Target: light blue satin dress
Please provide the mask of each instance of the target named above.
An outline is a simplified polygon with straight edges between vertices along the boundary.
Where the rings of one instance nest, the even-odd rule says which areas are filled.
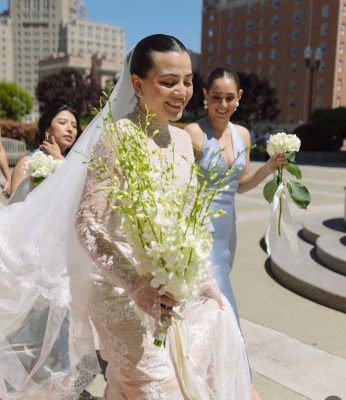
[[[198,121],[204,133],[204,141],[202,149],[195,162],[199,165],[203,177],[200,177],[200,183],[206,176],[210,182],[210,187],[213,189],[227,169],[232,169],[231,175],[225,178],[223,187],[230,186],[226,189],[221,190],[214,199],[211,205],[211,209],[215,212],[219,209],[226,211],[226,214],[216,218],[211,218],[212,226],[214,230],[212,233],[213,241],[211,257],[212,269],[212,274],[216,280],[221,291],[229,301],[239,322],[239,317],[236,303],[229,277],[233,263],[236,245],[236,225],[235,202],[235,195],[237,191],[239,180],[246,166],[246,158],[245,145],[239,133],[233,124],[229,123],[233,148],[234,164],[230,167],[228,166],[221,151],[220,147],[207,118],[204,118]],[[215,179],[210,179],[210,170],[217,173]]]

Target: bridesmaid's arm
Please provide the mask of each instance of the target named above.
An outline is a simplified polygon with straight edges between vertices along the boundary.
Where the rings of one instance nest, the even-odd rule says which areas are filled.
[[[279,154],[274,155],[267,161],[256,171],[251,175],[250,168],[250,150],[247,150],[246,161],[246,167],[242,176],[239,182],[238,188],[237,192],[240,194],[244,193],[252,189],[261,183],[265,179],[270,175],[279,167],[285,167],[287,164],[287,159],[283,156]],[[247,148],[249,149],[251,144],[250,134],[247,129],[238,125],[237,128],[240,133]]]
[[[203,143],[204,137],[203,132],[199,124],[197,123],[190,123],[184,127],[184,130],[187,131],[190,136],[192,142],[195,158],[197,158],[203,147]]]

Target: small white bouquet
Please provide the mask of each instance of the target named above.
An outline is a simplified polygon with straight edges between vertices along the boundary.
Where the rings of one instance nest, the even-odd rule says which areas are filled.
[[[23,170],[28,177],[31,177],[34,185],[35,186],[39,185],[42,181],[55,172],[64,161],[65,160],[60,160],[56,159],[50,155],[46,155],[43,151],[38,151],[33,154],[31,159],[24,164]]]
[[[280,132],[270,136],[267,145],[267,151],[269,155],[280,154],[284,155],[288,161],[286,168],[287,172],[294,176],[298,181],[283,179],[283,168],[277,169],[274,173],[273,179],[264,186],[263,193],[266,200],[271,204],[276,197],[278,200],[279,207],[278,228],[278,234],[281,235],[282,202],[285,197],[285,193],[286,187],[291,198],[298,207],[306,209],[311,199],[308,189],[299,181],[302,179],[302,174],[300,169],[295,162],[295,154],[299,151],[301,143],[299,138],[293,134],[287,134],[284,132]]]
[[[196,176],[198,167],[193,163],[191,167],[184,158],[170,162],[160,150],[154,150],[149,147],[149,136],[147,132],[152,117],[148,115],[144,126],[130,123],[128,128],[119,129],[110,118],[104,121],[104,128],[107,133],[106,142],[114,155],[114,164],[111,170],[102,158],[92,159],[89,168],[98,171],[100,180],[109,179],[111,183],[103,188],[108,199],[112,200],[114,210],[122,216],[122,228],[126,233],[129,242],[132,246],[135,258],[139,262],[135,266],[138,273],[151,277],[151,286],[159,289],[161,294],[169,293],[181,303],[197,295],[207,278],[210,267],[209,259],[212,242],[211,234],[208,232],[207,221],[210,214],[209,206],[213,197],[217,194],[217,190],[208,190],[206,182],[197,186]],[[182,186],[174,183],[177,179],[174,173],[175,162],[186,163],[186,167],[191,170],[188,183]],[[160,316],[161,327],[155,333],[154,345],[160,346],[164,343],[172,318]],[[217,186],[221,190],[223,183],[222,178]],[[223,214],[222,210],[217,210],[216,217]],[[232,170],[227,170],[225,177],[230,174]],[[118,171],[117,175],[113,173],[114,169]],[[175,156],[172,148],[173,160]]]

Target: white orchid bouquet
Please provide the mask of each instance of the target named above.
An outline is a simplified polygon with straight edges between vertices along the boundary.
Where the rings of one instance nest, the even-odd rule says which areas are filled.
[[[149,138],[158,133],[149,134],[148,130],[153,116],[148,114],[144,125],[129,123],[128,129],[121,128],[108,116],[104,121],[104,129],[107,133],[106,140],[114,156],[114,163],[111,170],[103,159],[99,158],[92,161],[89,168],[98,171],[100,180],[109,179],[110,184],[102,188],[114,205],[113,210],[122,216],[122,228],[126,233],[129,242],[132,246],[135,258],[138,262],[136,266],[137,272],[151,277],[151,286],[159,289],[160,294],[169,293],[180,303],[197,296],[209,273],[210,267],[210,255],[212,240],[208,227],[209,216],[211,215],[210,204],[224,183],[222,178],[215,189],[208,190],[208,180],[197,186],[198,167],[194,163],[190,165],[185,158],[175,159],[174,148],[171,149],[173,157],[170,162],[160,149],[154,150],[149,146]],[[164,343],[171,320],[170,317],[161,317],[161,327],[156,332],[154,344],[159,347]],[[186,163],[186,168],[190,171],[189,180],[185,185],[176,184],[175,163]],[[215,218],[223,214],[223,210],[218,210],[212,214]],[[231,173],[231,169],[224,173],[223,179]],[[114,174],[114,168],[118,173]],[[216,177],[212,174],[211,179]]]
[[[38,151],[33,154],[32,158],[25,163],[23,167],[23,170],[28,177],[31,177],[34,185],[35,186],[39,185],[42,181],[52,174],[60,167],[64,160],[60,160],[56,159],[50,155],[45,154],[43,151]]]
[[[281,235],[282,202],[285,195],[286,187],[291,198],[296,205],[301,208],[306,209],[311,200],[309,191],[300,181],[302,178],[302,173],[295,160],[296,153],[299,151],[301,143],[299,138],[293,134],[288,134],[284,132],[281,132],[271,135],[267,143],[267,151],[269,155],[280,154],[284,155],[288,161],[286,168],[287,172],[294,176],[299,181],[283,179],[283,167],[279,168],[274,172],[273,179],[266,183],[263,190],[264,198],[271,204],[276,195],[279,199],[278,235]]]

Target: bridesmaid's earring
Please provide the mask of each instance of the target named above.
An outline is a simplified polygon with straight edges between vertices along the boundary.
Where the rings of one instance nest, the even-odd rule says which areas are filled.
[[[207,99],[205,99],[203,100],[204,108],[205,109],[207,110],[208,108],[208,103]]]
[[[45,133],[45,141],[48,141],[49,139],[49,134],[47,133]]]

